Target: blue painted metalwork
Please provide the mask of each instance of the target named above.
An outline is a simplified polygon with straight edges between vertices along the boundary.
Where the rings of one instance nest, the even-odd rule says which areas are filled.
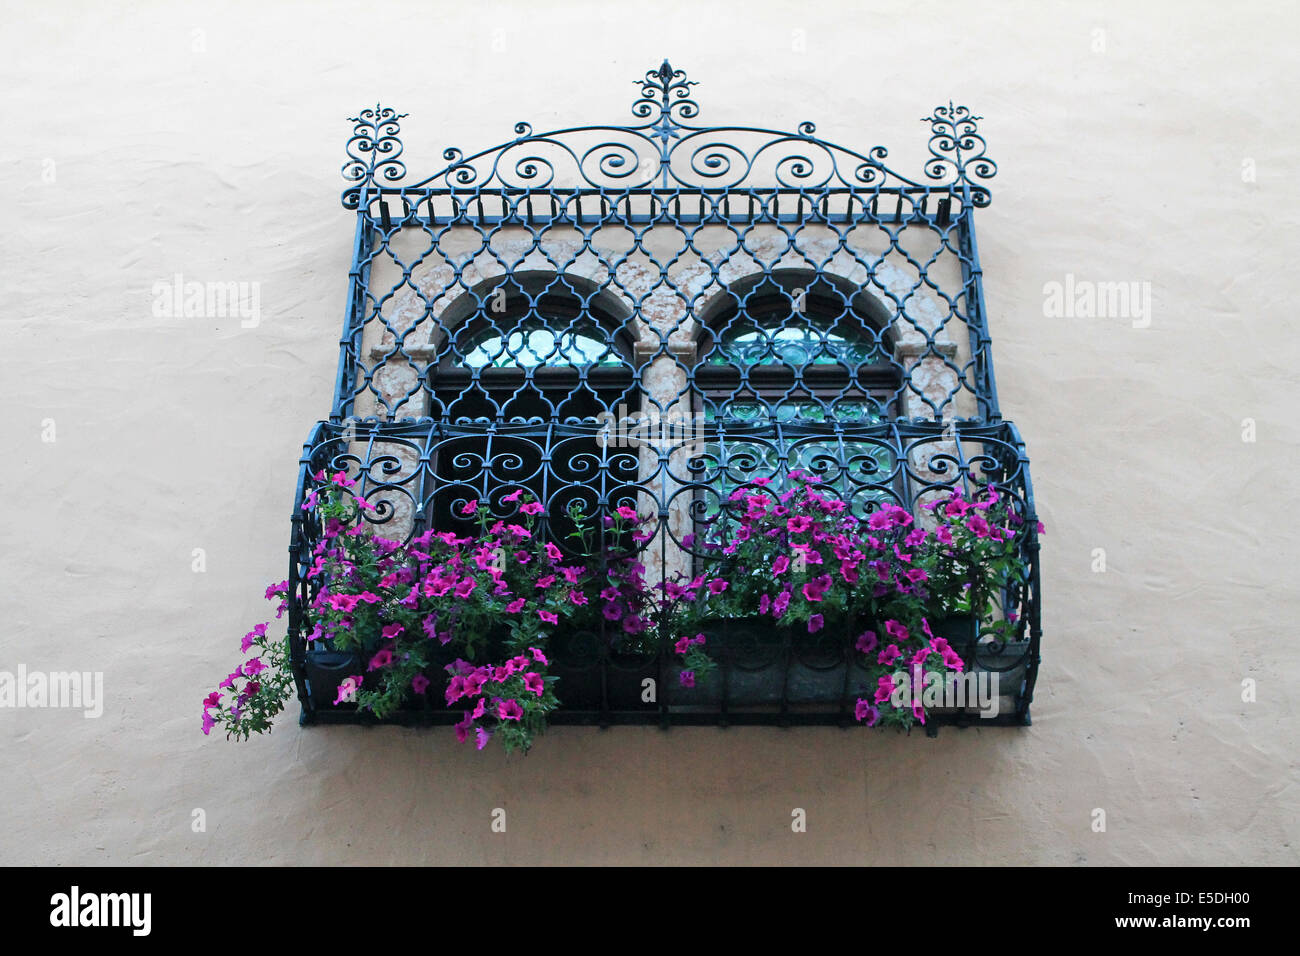
[[[556,529],[569,505],[579,501],[590,514],[628,503],[661,516],[654,563],[663,570],[694,556],[682,533],[735,485],[803,466],[861,514],[891,500],[915,509],[940,491],[995,481],[1035,520],[1025,447],[1013,424],[1001,420],[972,214],[992,199],[986,183],[997,171],[970,110],[950,103],[927,115],[929,156],[918,179],[885,166],[885,147],[859,152],[821,139],[808,121],[789,133],[757,126],[700,126],[692,81],[666,62],[639,81],[632,124],[583,126],[538,133],[521,121],[511,141],[471,154],[449,147],[442,170],[407,185],[398,112],[378,105],[353,117],[342,203],[358,214],[346,315],[331,411],[304,446],[293,523],[290,631],[305,720],[357,719],[314,708],[306,691],[302,624],[313,586],[304,575],[317,530],[299,508],[320,469],[348,469],[376,509],[370,519],[402,534],[450,522],[453,506],[473,497],[505,516],[504,492],[523,483],[539,495]],[[1025,542],[1030,581],[1003,601],[1019,622],[1018,642],[982,645],[980,665],[1003,671],[1017,682],[1009,722],[1028,723],[1041,637],[1037,538]],[[717,722],[734,716],[631,711],[604,697],[598,707],[565,711],[558,722]],[[688,421],[690,442],[611,443],[610,426]],[[795,722],[843,722],[840,707]],[[457,720],[456,714],[423,713],[418,720]],[[792,721],[785,699],[777,717]],[[607,651],[592,666],[610,667]]]

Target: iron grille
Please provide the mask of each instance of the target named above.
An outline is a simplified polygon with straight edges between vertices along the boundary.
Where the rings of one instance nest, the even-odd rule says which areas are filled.
[[[290,636],[305,720],[358,720],[359,714],[315,708],[308,696],[303,614],[317,587],[306,575],[316,531],[300,507],[321,468],[353,474],[387,538],[407,538],[427,527],[453,528],[457,505],[473,498],[505,514],[500,496],[527,486],[546,507],[548,533],[563,547],[565,512],[576,501],[591,515],[626,504],[658,516],[659,533],[643,545],[645,565],[663,576],[704,560],[689,544],[694,527],[734,487],[802,467],[860,514],[891,501],[915,510],[934,494],[996,482],[1035,516],[1024,443],[998,407],[973,220],[996,170],[970,110],[950,103],[927,115],[929,157],[919,181],[886,167],[883,146],[860,153],[820,139],[807,121],[790,133],[753,126],[700,126],[692,81],[666,62],[639,81],[630,125],[594,125],[539,133],[519,122],[513,140],[473,154],[447,148],[440,172],[406,185],[399,113],[378,105],[352,119],[342,205],[357,212],[351,280],[332,409],[303,448],[291,548]],[[608,691],[618,672],[616,641],[597,633],[586,642],[595,691],[562,711],[559,722],[845,722],[848,689],[834,707],[805,712],[784,692],[766,710],[734,711],[725,698],[712,708],[624,708]],[[976,664],[1014,676],[1009,722],[1027,723],[1040,653],[1038,545],[1032,536],[1026,544],[1030,581],[1004,596],[1004,611],[1017,615],[1018,641],[983,646]],[[398,719],[453,723],[458,716],[425,709]]]

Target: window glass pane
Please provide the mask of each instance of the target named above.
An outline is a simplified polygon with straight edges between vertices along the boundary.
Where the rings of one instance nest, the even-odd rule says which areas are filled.
[[[808,365],[841,363],[852,366],[887,362],[886,354],[866,331],[850,338],[838,331],[829,331],[792,320],[780,326],[757,326],[750,321],[725,328],[717,348],[711,350],[705,362],[711,365],[787,365],[798,367]]]
[[[577,331],[556,332],[546,327],[529,325],[512,331],[507,335],[496,329],[483,330],[468,343],[462,364],[471,368],[614,365],[622,365],[622,360],[603,339],[600,331],[593,326]]]

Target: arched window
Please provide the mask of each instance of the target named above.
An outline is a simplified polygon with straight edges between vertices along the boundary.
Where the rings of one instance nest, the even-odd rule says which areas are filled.
[[[439,322],[446,332],[435,364],[430,368],[433,416],[448,421],[580,423],[594,421],[603,412],[616,413],[620,404],[632,411],[639,407],[639,389],[635,383],[631,343],[626,328],[629,312],[619,299],[584,278],[551,273],[521,272],[479,286],[445,311]]]
[[[821,475],[858,510],[890,494],[898,469],[890,443],[854,434],[854,426],[868,426],[897,416],[902,383],[901,367],[894,360],[890,313],[878,299],[844,280],[801,270],[775,270],[732,285],[703,310],[697,365],[694,372],[697,407],[714,438],[704,449],[705,472],[716,467],[718,478],[704,510],[709,514],[733,487],[758,477],[777,478],[784,471],[801,468]]]
[[[598,502],[618,499],[621,490],[636,487],[637,456],[601,444],[600,429],[607,416],[634,414],[641,406],[640,385],[627,328],[630,312],[617,297],[585,279],[562,274],[521,271],[481,285],[450,306],[439,319],[444,334],[429,372],[432,416],[446,425],[450,438],[440,444],[433,464],[439,485],[463,489],[465,497],[498,495],[523,486],[542,502],[561,540],[568,506],[578,503],[587,514],[598,511]],[[447,513],[431,515],[435,527],[468,530],[473,523]]]

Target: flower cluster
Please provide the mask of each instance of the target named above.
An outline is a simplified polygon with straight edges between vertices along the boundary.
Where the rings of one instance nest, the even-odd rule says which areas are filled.
[[[569,511],[573,543],[564,551],[541,532],[542,505],[521,488],[504,495],[499,504],[513,506],[505,517],[493,516],[476,501],[462,501],[457,512],[479,526],[473,535],[431,529],[403,543],[379,537],[364,513],[374,510],[346,474],[321,475],[303,505],[320,531],[303,584],[311,599],[303,608],[307,646],[352,653],[358,668],[341,681],[333,705],[358,707],[382,719],[423,700],[461,709],[456,735],[482,748],[496,736],[507,750],[528,749],[558,703],[548,653],[548,638],[559,628],[605,634],[620,653],[677,655],[682,687],[706,686],[715,667],[709,636],[726,619],[762,619],[794,640],[852,642],[866,676],[854,713],[862,723],[909,726],[928,717],[918,698],[901,703],[897,692],[904,674],[914,683],[965,670],[967,663],[943,632],[943,621],[966,616],[997,640],[1011,639],[1018,629],[1014,609],[1001,607],[1006,595],[1027,578],[1021,550],[1027,529],[1013,498],[990,486],[974,499],[955,491],[934,493],[918,518],[891,502],[860,516],[822,490],[813,477],[796,470],[781,487],[761,478],[730,493],[723,510],[682,543],[701,554],[708,572],[647,587],[638,549],[650,540],[654,520],[623,504],[594,528],[575,504]],[[256,626],[240,644],[247,659],[204,700],[203,732],[221,724],[231,737],[264,731],[284,706],[292,685],[287,639],[267,638],[269,623]],[[286,611],[289,585],[283,582],[266,591]]]
[[[316,584],[314,597],[306,608],[308,646],[355,653],[361,666],[340,682],[334,705],[352,704],[382,719],[427,695],[442,695],[447,706],[467,707],[455,730],[461,741],[474,740],[480,748],[497,735],[507,750],[527,749],[558,703],[548,674],[547,639],[556,627],[591,627],[599,618],[617,623],[619,633],[632,643],[654,638],[643,565],[626,551],[609,547],[610,539],[645,538],[635,511],[625,506],[607,521],[606,534],[593,535],[576,510],[569,514],[586,549],[571,556],[537,532],[542,506],[521,488],[504,495],[500,501],[515,508],[509,518],[493,520],[476,500],[460,503],[460,515],[477,520],[478,533],[464,536],[431,529],[403,543],[376,536],[362,514],[374,507],[355,491],[357,485],[342,471],[328,479],[322,474],[303,505],[319,521],[320,535],[305,579]],[[277,713],[288,694],[287,650],[275,658],[282,677]],[[264,666],[256,658],[231,678]],[[244,709],[257,692],[256,684],[238,702]],[[205,733],[212,720],[205,705]]]
[[[240,650],[243,655],[252,654],[224,679],[203,701],[202,730],[206,736],[217,725],[225,729],[227,738],[247,739],[252,733],[269,732],[274,718],[282,711],[291,691],[292,679],[288,664],[289,651],[287,638],[272,639],[267,636],[269,621],[257,625],[241,639]],[[287,581],[267,588],[266,599],[280,601],[277,618],[286,610]]]
[[[664,584],[668,626],[674,634],[692,633],[724,618],[764,618],[794,634],[850,636],[865,622],[871,625],[854,640],[870,678],[867,693],[857,702],[856,717],[864,722],[908,725],[927,716],[919,703],[901,707],[894,692],[897,672],[904,667],[920,679],[932,672],[961,671],[966,664],[945,637],[933,634],[933,621],[966,614],[988,622],[988,632],[1004,638],[1014,629],[1014,612],[1002,614],[996,602],[1005,587],[1025,574],[1018,550],[1021,519],[1008,499],[991,486],[979,500],[969,500],[956,490],[929,503],[934,516],[930,527],[920,527],[908,510],[888,502],[864,517],[851,514],[844,501],[821,494],[812,476],[795,470],[780,489],[761,478],[731,493],[723,510],[712,519],[700,541],[686,541],[706,556],[712,572]],[[683,657],[684,682],[693,685],[708,669],[708,656],[694,639],[677,638],[673,649]]]

